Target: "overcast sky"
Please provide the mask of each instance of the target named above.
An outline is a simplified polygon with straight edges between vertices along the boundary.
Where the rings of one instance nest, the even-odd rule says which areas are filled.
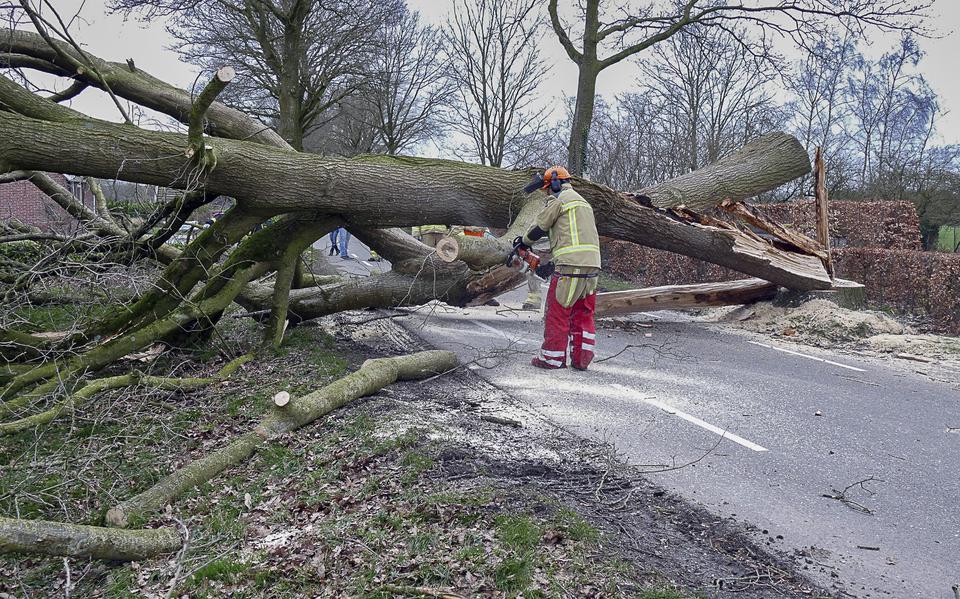
[[[76,31],[76,37],[88,46],[92,53],[106,59],[118,61],[133,57],[137,66],[162,79],[185,88],[192,86],[197,74],[194,67],[179,62],[176,53],[166,48],[172,43],[161,21],[145,23],[132,18],[125,21],[121,15],[106,15],[104,8],[105,0],[86,0]],[[960,29],[960,0],[936,0],[930,25],[938,30],[938,37],[919,40],[926,54],[920,68],[935,91],[939,94],[942,107],[948,114],[940,119],[940,133],[943,143],[960,143],[960,78],[957,74],[957,62],[960,57],[960,38],[955,30]],[[546,30],[542,43],[543,60],[551,67],[550,84],[544,88],[545,97],[559,102],[561,98],[574,94],[576,87],[576,70],[551,31]],[[635,62],[627,60],[603,72],[598,80],[598,93],[605,95],[613,95],[628,91],[635,86],[639,70]],[[94,92],[87,91],[74,103],[74,107],[101,118],[119,119],[112,105]],[[408,6],[419,11],[431,22],[441,23],[449,8],[451,0],[408,0]],[[865,49],[869,55],[877,56],[897,42],[897,34],[884,35],[874,34],[871,40],[872,46]],[[65,16],[75,11],[79,0],[52,0]]]

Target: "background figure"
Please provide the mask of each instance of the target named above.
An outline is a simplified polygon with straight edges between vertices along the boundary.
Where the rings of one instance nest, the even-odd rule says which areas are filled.
[[[337,229],[337,236],[340,258],[347,260],[351,259],[348,250],[348,245],[351,235],[346,229],[341,227]]]
[[[329,236],[330,244],[329,256],[333,256],[335,253],[339,253],[339,249],[337,243],[339,228],[337,228],[330,232]]]
[[[438,241],[448,233],[448,227],[445,225],[420,225],[421,242],[430,247],[436,247]]]

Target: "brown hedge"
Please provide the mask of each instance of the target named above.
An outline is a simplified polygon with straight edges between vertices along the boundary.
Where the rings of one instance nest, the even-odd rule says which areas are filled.
[[[922,250],[919,220],[913,203],[903,201],[831,201],[829,208],[829,220],[831,243],[833,248],[856,247],[871,247],[891,249]],[[775,221],[793,228],[810,236],[815,237],[816,216],[814,199],[772,204],[764,204],[759,207]]]
[[[861,282],[866,286],[868,300],[871,305],[895,309],[903,312],[928,314],[938,330],[960,336],[960,254],[872,248],[847,248],[832,252],[839,276]]]

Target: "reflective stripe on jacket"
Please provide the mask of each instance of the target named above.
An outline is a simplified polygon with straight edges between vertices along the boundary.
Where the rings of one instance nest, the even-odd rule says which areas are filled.
[[[564,184],[560,193],[549,201],[544,209],[537,217],[535,223],[540,229],[549,233],[553,261],[559,266],[568,266],[601,268],[599,238],[592,208],[588,202],[568,184]]]
[[[445,225],[420,225],[420,234],[433,233],[437,233],[446,234],[449,228]]]

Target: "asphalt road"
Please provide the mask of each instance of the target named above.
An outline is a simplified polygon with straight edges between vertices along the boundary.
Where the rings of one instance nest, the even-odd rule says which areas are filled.
[[[647,318],[652,327],[630,331],[608,328],[598,331],[598,357],[611,356],[629,345],[643,344],[592,366],[589,372],[539,370],[528,365],[542,338],[539,315],[486,307],[462,310],[439,306],[400,321],[433,345],[457,351],[465,361],[496,353],[500,356],[473,366],[481,376],[522,400],[558,424],[585,436],[610,442],[626,461],[649,470],[652,480],[715,513],[745,523],[762,542],[809,567],[812,577],[826,584],[839,583],[850,596],[938,599],[954,599],[950,586],[960,582],[960,435],[950,427],[960,427],[960,391],[877,359],[830,353],[729,332],[663,312]],[[504,307],[520,305],[522,291],[507,296]]]

